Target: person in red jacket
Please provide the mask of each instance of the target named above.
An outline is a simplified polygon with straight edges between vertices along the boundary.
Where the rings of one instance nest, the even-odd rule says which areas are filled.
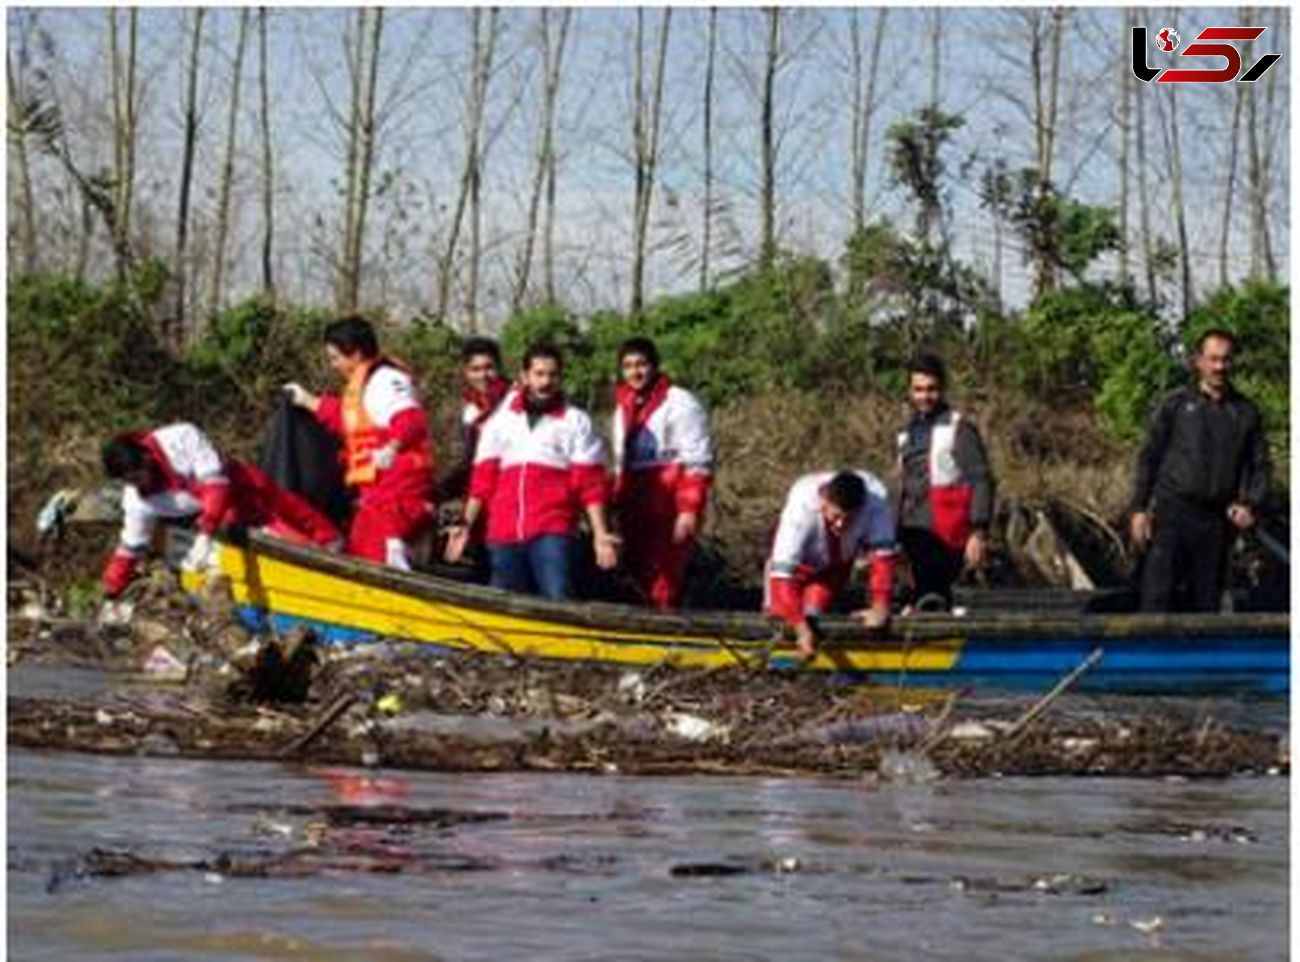
[[[661,370],[657,346],[648,338],[634,337],[624,341],[619,350],[621,380],[617,387],[612,432],[615,469],[614,502],[623,542],[625,566],[644,597],[654,607],[663,611],[677,606],[681,596],[683,577],[701,522],[713,476],[713,450],[707,414],[693,394],[672,383]]]
[[[609,530],[606,519],[607,481],[604,446],[587,413],[567,402],[562,389],[562,357],[556,348],[545,344],[531,346],[523,358],[521,385],[486,423],[479,441],[462,520],[448,537],[447,561],[459,561],[469,541],[469,532],[484,509],[487,514],[486,539],[491,561],[491,586],[516,591],[535,589],[543,596],[557,601],[569,596],[572,543],[581,506],[591,525],[597,565],[608,570],[617,564],[617,539]]]
[[[120,434],[106,443],[101,451],[105,476],[125,483],[122,499],[124,520],[119,545],[109,558],[102,577],[104,596],[117,599],[136,575],[140,559],[149,551],[156,519],[198,517],[198,534],[182,567],[200,571],[209,565],[214,536],[223,526],[238,525],[263,527],[269,534],[336,549],[343,539],[332,523],[304,499],[275,485],[258,467],[221,457],[208,438],[193,424],[180,422],[145,432]]]
[[[439,501],[463,499],[466,495],[479,437],[489,417],[493,414],[509,392],[511,383],[501,375],[502,361],[499,346],[490,338],[476,336],[465,339],[461,349],[462,406],[461,419],[461,455],[459,463],[439,481]]]
[[[356,508],[348,530],[347,551],[359,557],[409,571],[410,543],[434,520],[433,483],[434,459],[427,418],[408,369],[402,363],[381,354],[374,328],[363,318],[349,317],[330,323],[324,334],[328,364],[346,382],[342,395],[313,395],[296,382],[285,385],[292,402],[313,412],[317,419],[343,441],[344,482],[356,492]]]
[[[792,485],[783,508],[767,568],[765,609],[795,629],[797,651],[805,659],[815,655],[817,619],[827,611],[846,584],[857,558],[870,554],[868,583],[872,607],[853,613],[867,627],[878,628],[888,624],[896,554],[894,521],[885,486],[869,472],[845,470],[804,475]]]

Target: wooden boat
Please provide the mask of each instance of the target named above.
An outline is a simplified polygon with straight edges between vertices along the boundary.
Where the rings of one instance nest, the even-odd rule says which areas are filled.
[[[706,611],[660,613],[629,605],[594,602],[553,602],[421,573],[405,572],[251,533],[243,543],[220,542],[214,564],[229,579],[242,615],[253,625],[285,629],[301,622],[315,627],[326,640],[354,642],[389,638],[428,643],[444,649],[647,666],[663,662],[690,669],[734,665],[819,671],[884,684],[1042,691],[1100,651],[1074,685],[1074,691],[1170,694],[1246,693],[1278,695],[1289,691],[1289,614],[1281,613],[1202,615],[1083,614],[1046,611],[896,618],[887,634],[872,633],[844,617],[824,621],[825,639],[816,658],[802,667],[767,617],[757,613]],[[186,530],[169,529],[165,553],[174,563],[184,556],[191,536]],[[200,576],[190,573],[182,578],[188,589],[198,588]]]

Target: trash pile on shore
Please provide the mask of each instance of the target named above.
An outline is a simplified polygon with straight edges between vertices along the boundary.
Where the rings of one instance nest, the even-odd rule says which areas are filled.
[[[744,669],[684,670],[664,664],[644,669],[442,652],[428,645],[388,642],[352,646],[320,645],[306,628],[281,636],[255,636],[236,619],[227,586],[216,583],[201,602],[183,595],[166,572],[158,568],[111,625],[57,616],[31,586],[11,586],[8,659],[11,670],[8,735],[10,746],[109,753],[280,760],[448,771],[530,770],[642,774],[804,774],[923,781],[940,777],[1038,774],[1203,776],[1289,773],[1289,748],[1284,733],[1241,726],[1215,715],[1215,702],[1173,709],[1156,699],[1110,703],[1101,698],[1010,699],[843,683],[812,673]],[[79,666],[102,670],[108,683],[89,695],[50,697],[23,692],[22,666]]]

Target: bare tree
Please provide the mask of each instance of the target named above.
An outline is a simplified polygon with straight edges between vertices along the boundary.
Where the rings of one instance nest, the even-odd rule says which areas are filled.
[[[1118,170],[1120,181],[1119,224],[1120,241],[1119,252],[1119,272],[1121,285],[1127,286],[1131,279],[1129,240],[1130,145],[1132,138],[1132,126],[1131,119],[1134,82],[1128,58],[1122,54],[1118,57],[1119,99],[1119,131],[1121,144]],[[1122,22],[1122,51],[1127,51],[1127,44],[1131,35],[1133,12],[1129,9]]]
[[[37,253],[35,218],[35,205],[27,143],[29,132],[29,106],[15,68],[12,55],[7,51],[8,116],[7,121],[8,140],[17,169],[21,212],[19,223],[18,247],[24,273],[30,274],[36,269]],[[30,109],[39,110],[39,104],[33,104]],[[25,58],[25,50],[20,53],[20,58]],[[25,35],[21,43],[26,47]]]
[[[173,345],[180,344],[187,314],[186,287],[188,272],[188,239],[190,196],[192,185],[194,158],[199,123],[197,97],[202,28],[206,10],[202,7],[195,7],[191,21],[189,53],[186,70],[186,83],[182,101],[183,124],[183,142],[177,220],[176,247],[174,261],[176,285],[176,302],[173,316],[163,333],[164,338]]]
[[[214,243],[214,262],[211,274],[207,300],[207,313],[209,317],[215,316],[221,308],[223,283],[225,278],[225,255],[229,230],[230,202],[234,171],[234,154],[242,84],[243,65],[247,38],[250,8],[244,7],[240,12],[235,53],[232,70],[231,92],[228,116],[227,135],[221,171]],[[382,8],[376,13],[382,16]]]
[[[761,211],[761,236],[760,261],[764,267],[770,267],[774,263],[777,251],[775,233],[775,172],[776,152],[773,120],[776,73],[778,69],[780,50],[780,7],[772,7],[765,10],[768,26],[761,114],[761,156],[762,160]]]
[[[1168,110],[1163,109],[1163,98],[1157,98],[1156,103],[1161,122],[1160,127],[1164,151],[1166,172],[1171,187],[1173,210],[1178,241],[1182,294],[1182,319],[1184,323],[1190,314],[1193,297],[1190,262],[1190,246],[1187,230],[1183,188],[1182,146],[1178,123],[1178,93],[1176,84],[1170,84],[1168,92]],[[1177,8],[1170,11],[1171,22],[1176,21]]]
[[[937,107],[940,101],[941,87],[941,57],[943,30],[942,21],[943,9],[937,5],[930,9],[931,27],[930,34],[931,54],[929,75],[930,81],[930,91],[929,102],[932,107]]]
[[[267,7],[258,7],[259,48],[259,75],[261,151],[261,195],[263,226],[261,253],[262,294],[273,303],[276,295],[272,264],[274,224],[274,193],[269,91],[269,72],[267,56]]]
[[[1157,294],[1154,241],[1151,228],[1150,208],[1151,198],[1148,186],[1148,173],[1144,113],[1144,99],[1149,90],[1144,87],[1138,87],[1134,90],[1136,105],[1136,160],[1138,180],[1139,204],[1139,220],[1148,300],[1152,305],[1156,302]]]
[[[851,145],[851,190],[854,232],[862,232],[866,226],[866,188],[872,119],[875,106],[876,85],[888,8],[877,9],[874,34],[865,91],[862,84],[864,51],[862,46],[860,24],[860,8],[854,8],[851,22],[853,90]]]
[[[375,134],[375,105],[382,37],[384,11],[382,7],[364,8],[357,10],[356,32],[350,57],[351,101],[349,116],[343,249],[340,265],[336,303],[339,310],[345,313],[356,311],[359,303],[361,262],[365,223],[370,194]]]
[[[473,193],[476,197],[481,171],[484,118],[497,36],[498,8],[489,8],[485,27],[482,9],[476,8],[472,12],[471,69],[471,84],[467,100],[465,125],[465,153],[457,201],[450,227],[446,246],[437,266],[438,282],[436,297],[436,315],[445,318],[448,312],[452,279],[460,232],[466,206]],[[471,251],[471,287],[476,293],[479,250]],[[467,326],[470,331],[477,330],[477,318],[472,310],[468,313]]]
[[[1247,98],[1246,85],[1238,83],[1233,93],[1234,105],[1231,129],[1229,137],[1227,174],[1225,184],[1225,193],[1220,235],[1219,258],[1219,282],[1221,286],[1227,286],[1230,280],[1229,267],[1229,246],[1231,233],[1232,213],[1238,156],[1240,122],[1243,104]]]
[[[1268,82],[1268,93],[1262,120],[1259,115],[1260,85],[1258,81],[1251,83],[1247,101],[1248,167],[1248,185],[1250,201],[1250,276],[1275,276],[1276,268],[1272,252],[1268,219],[1268,207],[1270,172],[1270,153],[1268,145],[1272,139],[1272,118],[1278,70],[1271,70]],[[1248,22],[1254,14],[1253,8],[1248,8]]]
[[[114,189],[112,203],[115,211],[114,224],[114,250],[121,252],[129,247],[131,212],[134,188],[138,95],[137,74],[138,8],[128,8],[127,49],[123,63],[116,7],[108,10],[111,82],[114,124]],[[119,277],[125,276],[128,265],[119,255],[116,264]]]
[[[644,280],[648,231],[659,152],[663,94],[672,11],[671,7],[664,7],[658,34],[658,43],[649,93],[645,87],[645,46],[644,9],[637,7],[635,17],[633,130],[634,189],[630,308],[632,314],[640,314],[644,304]]]
[[[572,8],[562,9],[557,39],[552,47],[550,32],[550,9],[543,7],[540,12],[539,38],[542,54],[542,104],[533,182],[530,196],[524,242],[517,261],[511,302],[512,310],[518,311],[522,305],[527,290],[537,232],[540,202],[548,181],[553,176],[555,161],[554,126],[563,59],[571,18]],[[548,284],[548,299],[554,292]]]
[[[713,112],[715,67],[717,48],[717,29],[718,7],[709,7],[706,62],[703,97],[703,142],[704,188],[702,218],[702,235],[699,286],[702,291],[707,289],[712,248],[712,227],[714,179],[714,158],[713,143],[714,131]]]

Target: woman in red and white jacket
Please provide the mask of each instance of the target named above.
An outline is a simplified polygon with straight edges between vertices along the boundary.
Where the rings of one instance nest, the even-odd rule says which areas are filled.
[[[770,614],[794,626],[799,654],[806,659],[815,655],[816,619],[823,615],[846,584],[855,562],[860,556],[871,555],[867,584],[872,606],[852,615],[868,627],[879,628],[888,624],[896,558],[895,525],[885,486],[867,471],[845,470],[804,475],[792,485],[783,508],[767,568],[765,607]]]
[[[193,424],[180,422],[150,431],[117,435],[103,446],[102,458],[105,476],[125,483],[122,500],[124,518],[119,544],[107,563],[102,578],[105,597],[117,598],[135,577],[140,559],[149,551],[156,519],[198,517],[198,535],[182,566],[196,571],[209,565],[213,536],[220,528],[234,524],[263,527],[270,533],[293,540],[334,548],[341,544],[341,534],[327,518],[298,495],[280,488],[258,468],[233,459],[223,459],[207,437]]]
[[[308,409],[328,429],[343,441],[344,482],[357,493],[356,509],[348,530],[347,553],[409,571],[409,545],[435,518],[436,506],[433,500],[434,459],[427,418],[409,372],[403,364],[380,353],[374,328],[361,317],[349,317],[331,323],[324,334],[328,364],[346,382],[342,395],[313,395],[295,382],[284,386],[294,404]]]
[[[557,601],[569,596],[570,554],[580,507],[586,514],[592,529],[597,565],[606,569],[617,564],[617,542],[606,521],[607,477],[604,446],[587,413],[567,402],[562,390],[562,356],[550,345],[533,345],[523,357],[521,385],[488,421],[479,440],[462,520],[450,533],[446,555],[448,561],[459,561],[467,546],[470,530],[484,509],[488,515],[485,538],[491,561],[491,586],[521,592],[533,587],[543,596]]]
[[[623,541],[625,567],[648,602],[659,610],[674,608],[679,603],[685,569],[698,533],[712,480],[714,455],[707,414],[693,394],[672,383],[661,371],[657,346],[648,338],[632,337],[618,348],[621,380],[617,387],[612,429],[615,472],[614,502]]]

